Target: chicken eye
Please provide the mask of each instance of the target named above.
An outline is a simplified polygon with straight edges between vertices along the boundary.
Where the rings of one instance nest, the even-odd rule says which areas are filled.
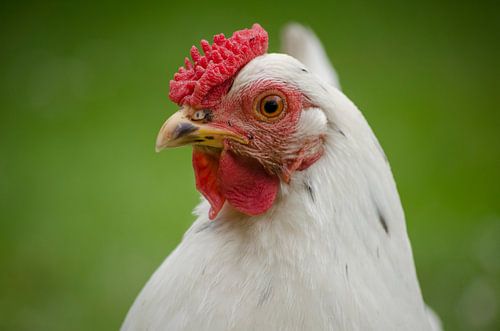
[[[281,114],[284,109],[285,105],[285,101],[281,96],[277,95],[267,95],[261,99],[258,105],[258,112],[266,118],[275,118]]]

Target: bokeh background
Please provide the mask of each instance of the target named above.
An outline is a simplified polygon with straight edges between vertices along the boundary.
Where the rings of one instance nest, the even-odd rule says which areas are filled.
[[[228,35],[257,21],[270,32],[270,51],[278,51],[280,28],[287,22],[296,20],[312,27],[323,41],[338,71],[345,93],[360,107],[376,132],[391,162],[405,210],[419,276],[425,299],[440,315],[447,330],[500,330],[500,130],[499,91],[500,25],[499,8],[494,1],[325,1],[185,1],[127,4],[123,2],[45,2],[4,1],[0,9],[0,330],[117,330],[131,304],[148,277],[176,245],[193,220],[190,212],[199,199],[194,187],[189,148],[154,154],[154,141],[160,125],[177,107],[168,101],[168,82],[193,43],[223,31]]]

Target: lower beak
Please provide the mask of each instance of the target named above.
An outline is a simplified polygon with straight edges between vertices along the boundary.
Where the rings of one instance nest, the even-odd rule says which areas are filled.
[[[227,129],[218,128],[211,125],[200,120],[192,120],[190,115],[194,112],[192,108],[185,106],[169,118],[163,125],[158,135],[156,142],[156,151],[158,152],[166,148],[173,147],[177,147],[189,144],[201,145],[219,148],[223,147],[225,139],[231,139],[243,144],[248,144],[248,140],[243,136]]]

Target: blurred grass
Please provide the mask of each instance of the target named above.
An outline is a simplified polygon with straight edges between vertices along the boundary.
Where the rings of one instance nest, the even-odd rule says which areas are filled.
[[[278,51],[280,26],[293,19],[311,26],[322,39],[337,68],[346,94],[361,108],[377,134],[391,162],[405,208],[417,266],[425,299],[441,316],[448,330],[498,330],[500,326],[500,123],[498,79],[500,51],[498,6],[493,2],[466,3],[426,1],[416,3],[352,1],[324,3],[320,1],[295,2],[258,0],[250,2],[208,2],[204,4],[187,2],[134,4],[114,3],[40,3],[12,2],[0,4],[0,330],[117,330],[129,306],[149,276],[178,242],[194,218],[189,213],[198,200],[193,181],[189,149],[173,150],[158,155],[153,152],[154,138],[162,122],[176,107],[168,101],[168,82],[193,43],[219,32],[230,34],[257,21],[270,32],[271,50]]]

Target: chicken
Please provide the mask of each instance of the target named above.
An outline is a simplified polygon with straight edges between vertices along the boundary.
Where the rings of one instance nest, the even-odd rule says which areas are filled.
[[[197,218],[180,243],[149,280],[131,308],[122,326],[123,330],[439,330],[439,321],[424,303],[416,274],[403,211],[388,161],[374,134],[356,106],[340,91],[336,74],[319,41],[311,31],[295,24],[285,28],[284,36],[285,54],[267,54],[268,34],[260,25],[254,24],[252,28],[235,32],[229,39],[216,34],[213,45],[202,40],[203,56],[194,45],[190,56],[170,83],[170,99],[181,108],[165,122],[158,135],[156,147],[158,151],[168,147],[192,145],[196,186],[204,198],[195,210]]]

